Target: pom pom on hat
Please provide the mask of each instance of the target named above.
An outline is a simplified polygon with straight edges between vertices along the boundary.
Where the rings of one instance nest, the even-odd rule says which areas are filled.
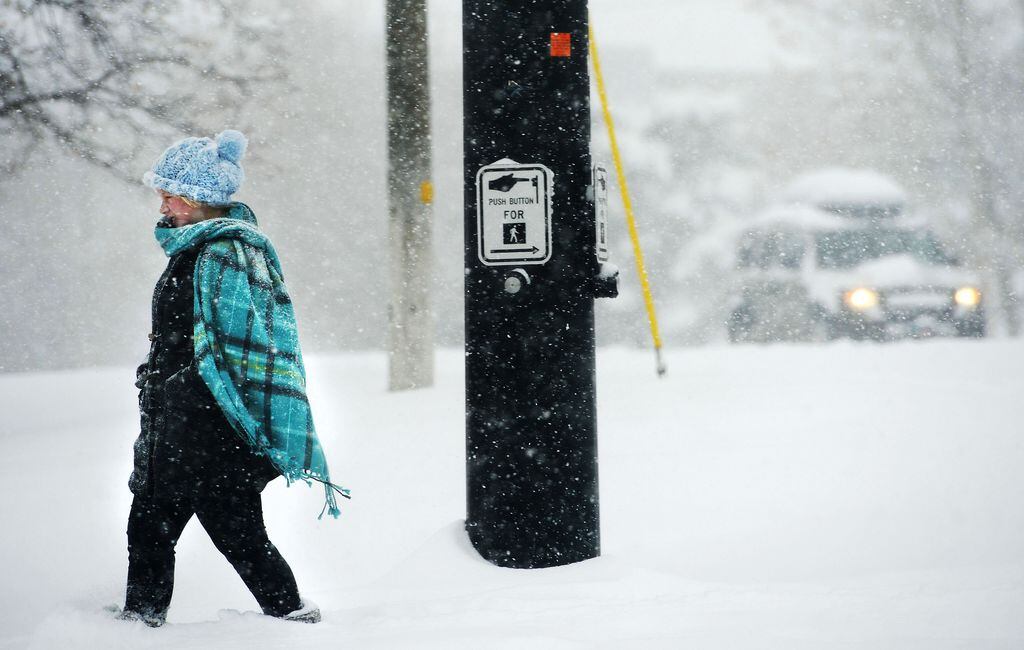
[[[223,158],[236,164],[239,163],[247,148],[247,139],[242,133],[236,130],[229,129],[218,134],[215,139],[217,146],[218,154]]]
[[[150,187],[212,205],[226,205],[230,203],[232,194],[237,190],[244,178],[244,172],[239,162],[247,149],[247,139],[240,131],[229,129],[218,134],[214,139],[190,137],[175,143],[164,152],[151,169],[143,175],[143,183]]]

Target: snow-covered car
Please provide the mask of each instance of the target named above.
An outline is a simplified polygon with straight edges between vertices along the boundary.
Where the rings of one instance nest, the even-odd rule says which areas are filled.
[[[903,215],[903,192],[886,178],[873,173],[831,170],[803,178],[790,188],[787,201],[762,213],[736,237],[736,258],[739,280],[728,325],[730,341],[824,340],[842,338],[885,340],[931,336],[984,337],[985,318],[979,273],[963,267],[958,259],[921,220]]]

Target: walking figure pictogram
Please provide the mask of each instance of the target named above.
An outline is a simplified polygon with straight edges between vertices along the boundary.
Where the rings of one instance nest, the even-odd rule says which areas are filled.
[[[523,243],[525,240],[525,223],[518,222],[516,223],[509,223],[503,224],[503,244],[514,244]]]

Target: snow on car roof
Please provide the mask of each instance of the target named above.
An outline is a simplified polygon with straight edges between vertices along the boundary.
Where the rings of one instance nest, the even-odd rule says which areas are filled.
[[[854,222],[839,215],[812,206],[799,203],[775,205],[765,209],[746,225],[746,230],[777,229],[786,229],[811,231],[849,228],[853,227],[862,228],[862,224]]]
[[[810,232],[849,230],[864,230],[868,225],[862,220],[850,218],[815,206],[799,203],[773,205],[758,213],[753,219],[742,223],[737,230],[744,231],[784,230]],[[885,220],[885,227],[891,229],[903,229],[920,230],[928,227],[924,218],[912,215],[902,215]]]
[[[906,192],[890,178],[873,170],[832,167],[801,175],[785,189],[780,197],[783,202],[798,203],[820,206],[901,206],[906,203]]]

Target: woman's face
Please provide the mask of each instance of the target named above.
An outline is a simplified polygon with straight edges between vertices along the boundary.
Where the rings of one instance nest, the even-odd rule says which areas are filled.
[[[164,216],[170,218],[174,227],[180,227],[194,223],[201,212],[201,206],[190,206],[182,197],[168,193],[162,190],[157,190],[161,200],[160,213]]]

